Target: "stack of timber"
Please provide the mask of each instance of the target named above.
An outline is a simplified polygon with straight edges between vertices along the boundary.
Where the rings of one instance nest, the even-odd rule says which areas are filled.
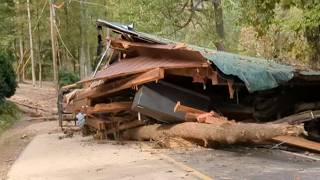
[[[105,27],[120,35],[115,38],[106,38],[107,56],[101,58],[102,62],[98,66],[99,71],[75,84],[62,88],[61,108],[60,113],[81,113],[85,115],[85,130],[93,133],[99,138],[122,138],[136,140],[156,140],[164,136],[173,137],[179,137],[189,140],[203,141],[204,146],[210,142],[228,144],[248,142],[260,142],[268,140],[280,141],[284,138],[289,145],[292,138],[306,134],[303,126],[311,128],[315,132],[320,134],[319,123],[312,125],[319,118],[320,98],[317,93],[320,88],[320,73],[308,74],[283,65],[263,65],[265,61],[249,57],[245,57],[213,51],[180,43],[170,43],[160,39],[152,38],[144,33],[140,33],[127,26],[115,24],[98,19],[97,25],[100,30]]]

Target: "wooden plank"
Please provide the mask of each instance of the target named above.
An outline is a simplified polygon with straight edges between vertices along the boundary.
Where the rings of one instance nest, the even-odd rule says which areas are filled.
[[[180,112],[193,113],[200,114],[207,113],[207,112],[194,108],[182,105],[180,102],[181,101],[178,101],[174,108],[174,112]]]
[[[83,92],[79,93],[78,97],[76,97],[80,99],[85,98],[94,98],[107,95],[118,91],[126,89],[149,82],[156,81],[164,78],[164,70],[161,68],[157,68],[149,71],[125,78],[117,81],[104,84],[93,89],[87,90]]]
[[[79,84],[75,83],[73,84],[66,85],[60,88],[64,90],[65,90],[73,88],[75,88],[79,87]]]
[[[118,112],[124,110],[130,110],[131,108],[132,102],[115,102],[106,104],[105,103],[97,104],[93,107],[89,107],[86,109],[86,113],[88,114],[104,112]]]
[[[87,108],[86,107],[90,106],[90,100],[88,98],[84,98],[82,99],[74,99],[72,104],[66,104],[64,108],[64,112],[85,112],[83,111]]]
[[[218,72],[214,70],[210,67],[205,67],[201,68],[185,68],[167,69],[165,70],[166,74],[174,75],[179,76],[192,77],[194,82],[198,82],[197,79],[198,78],[207,79],[211,79],[212,83],[212,85],[228,85],[227,81],[219,76]]]
[[[212,69],[207,67],[203,68],[182,68],[170,69],[166,69],[165,73],[166,72],[168,74],[180,76],[193,77],[197,74],[203,76],[210,76]]]
[[[303,148],[314,151],[320,152],[320,143],[319,143],[305,139],[301,137],[287,136],[278,136],[272,139],[275,141],[280,142],[285,142],[287,144]]]

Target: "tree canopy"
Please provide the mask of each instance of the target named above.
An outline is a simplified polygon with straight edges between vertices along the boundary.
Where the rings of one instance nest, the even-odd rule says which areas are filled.
[[[286,63],[299,64],[313,68],[317,68],[320,61],[320,2],[316,0],[303,1],[299,0],[242,0],[238,1],[230,0],[163,0],[157,1],[149,0],[46,0],[30,0],[31,19],[35,59],[37,79],[52,80],[53,66],[52,59],[50,29],[50,2],[53,3],[55,14],[55,26],[57,45],[58,68],[72,72],[78,76],[83,76],[90,73],[97,63],[99,56],[97,52],[97,33],[95,22],[97,18],[129,24],[133,23],[136,30],[142,31],[173,40],[236,53],[273,59]],[[0,27],[1,49],[9,49],[12,53],[13,58],[11,62],[21,77],[31,78],[29,37],[27,14],[27,0],[5,0],[0,5],[0,17],[1,23]]]

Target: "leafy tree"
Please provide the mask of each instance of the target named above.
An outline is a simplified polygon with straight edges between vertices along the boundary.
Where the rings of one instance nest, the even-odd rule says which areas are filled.
[[[7,54],[2,51],[1,53],[0,51],[0,101],[2,101],[6,96],[7,98],[11,96],[15,93],[15,91],[17,85],[16,80],[16,76],[11,64],[12,58],[13,60],[12,55]]]
[[[78,76],[74,73],[70,71],[63,69],[59,71],[59,79],[58,84],[59,82],[59,87],[60,87],[70,84],[74,83],[80,80],[79,76]]]
[[[260,35],[266,34],[272,26],[280,27],[284,25],[288,28],[294,32],[302,32],[307,41],[311,51],[309,59],[312,64],[316,64],[320,62],[320,0],[310,0],[306,1],[298,0],[242,0],[241,3],[242,21],[246,23],[255,27]],[[294,9],[294,8],[298,9],[302,12],[300,18],[290,19],[287,21],[283,21],[283,19],[277,20],[277,14],[276,12],[280,10],[285,12],[289,12],[288,10]]]

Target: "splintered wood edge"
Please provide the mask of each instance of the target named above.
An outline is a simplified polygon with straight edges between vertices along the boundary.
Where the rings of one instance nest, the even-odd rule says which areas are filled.
[[[178,108],[181,104],[181,103],[182,102],[178,101],[175,106],[174,108],[174,112],[177,112]]]

